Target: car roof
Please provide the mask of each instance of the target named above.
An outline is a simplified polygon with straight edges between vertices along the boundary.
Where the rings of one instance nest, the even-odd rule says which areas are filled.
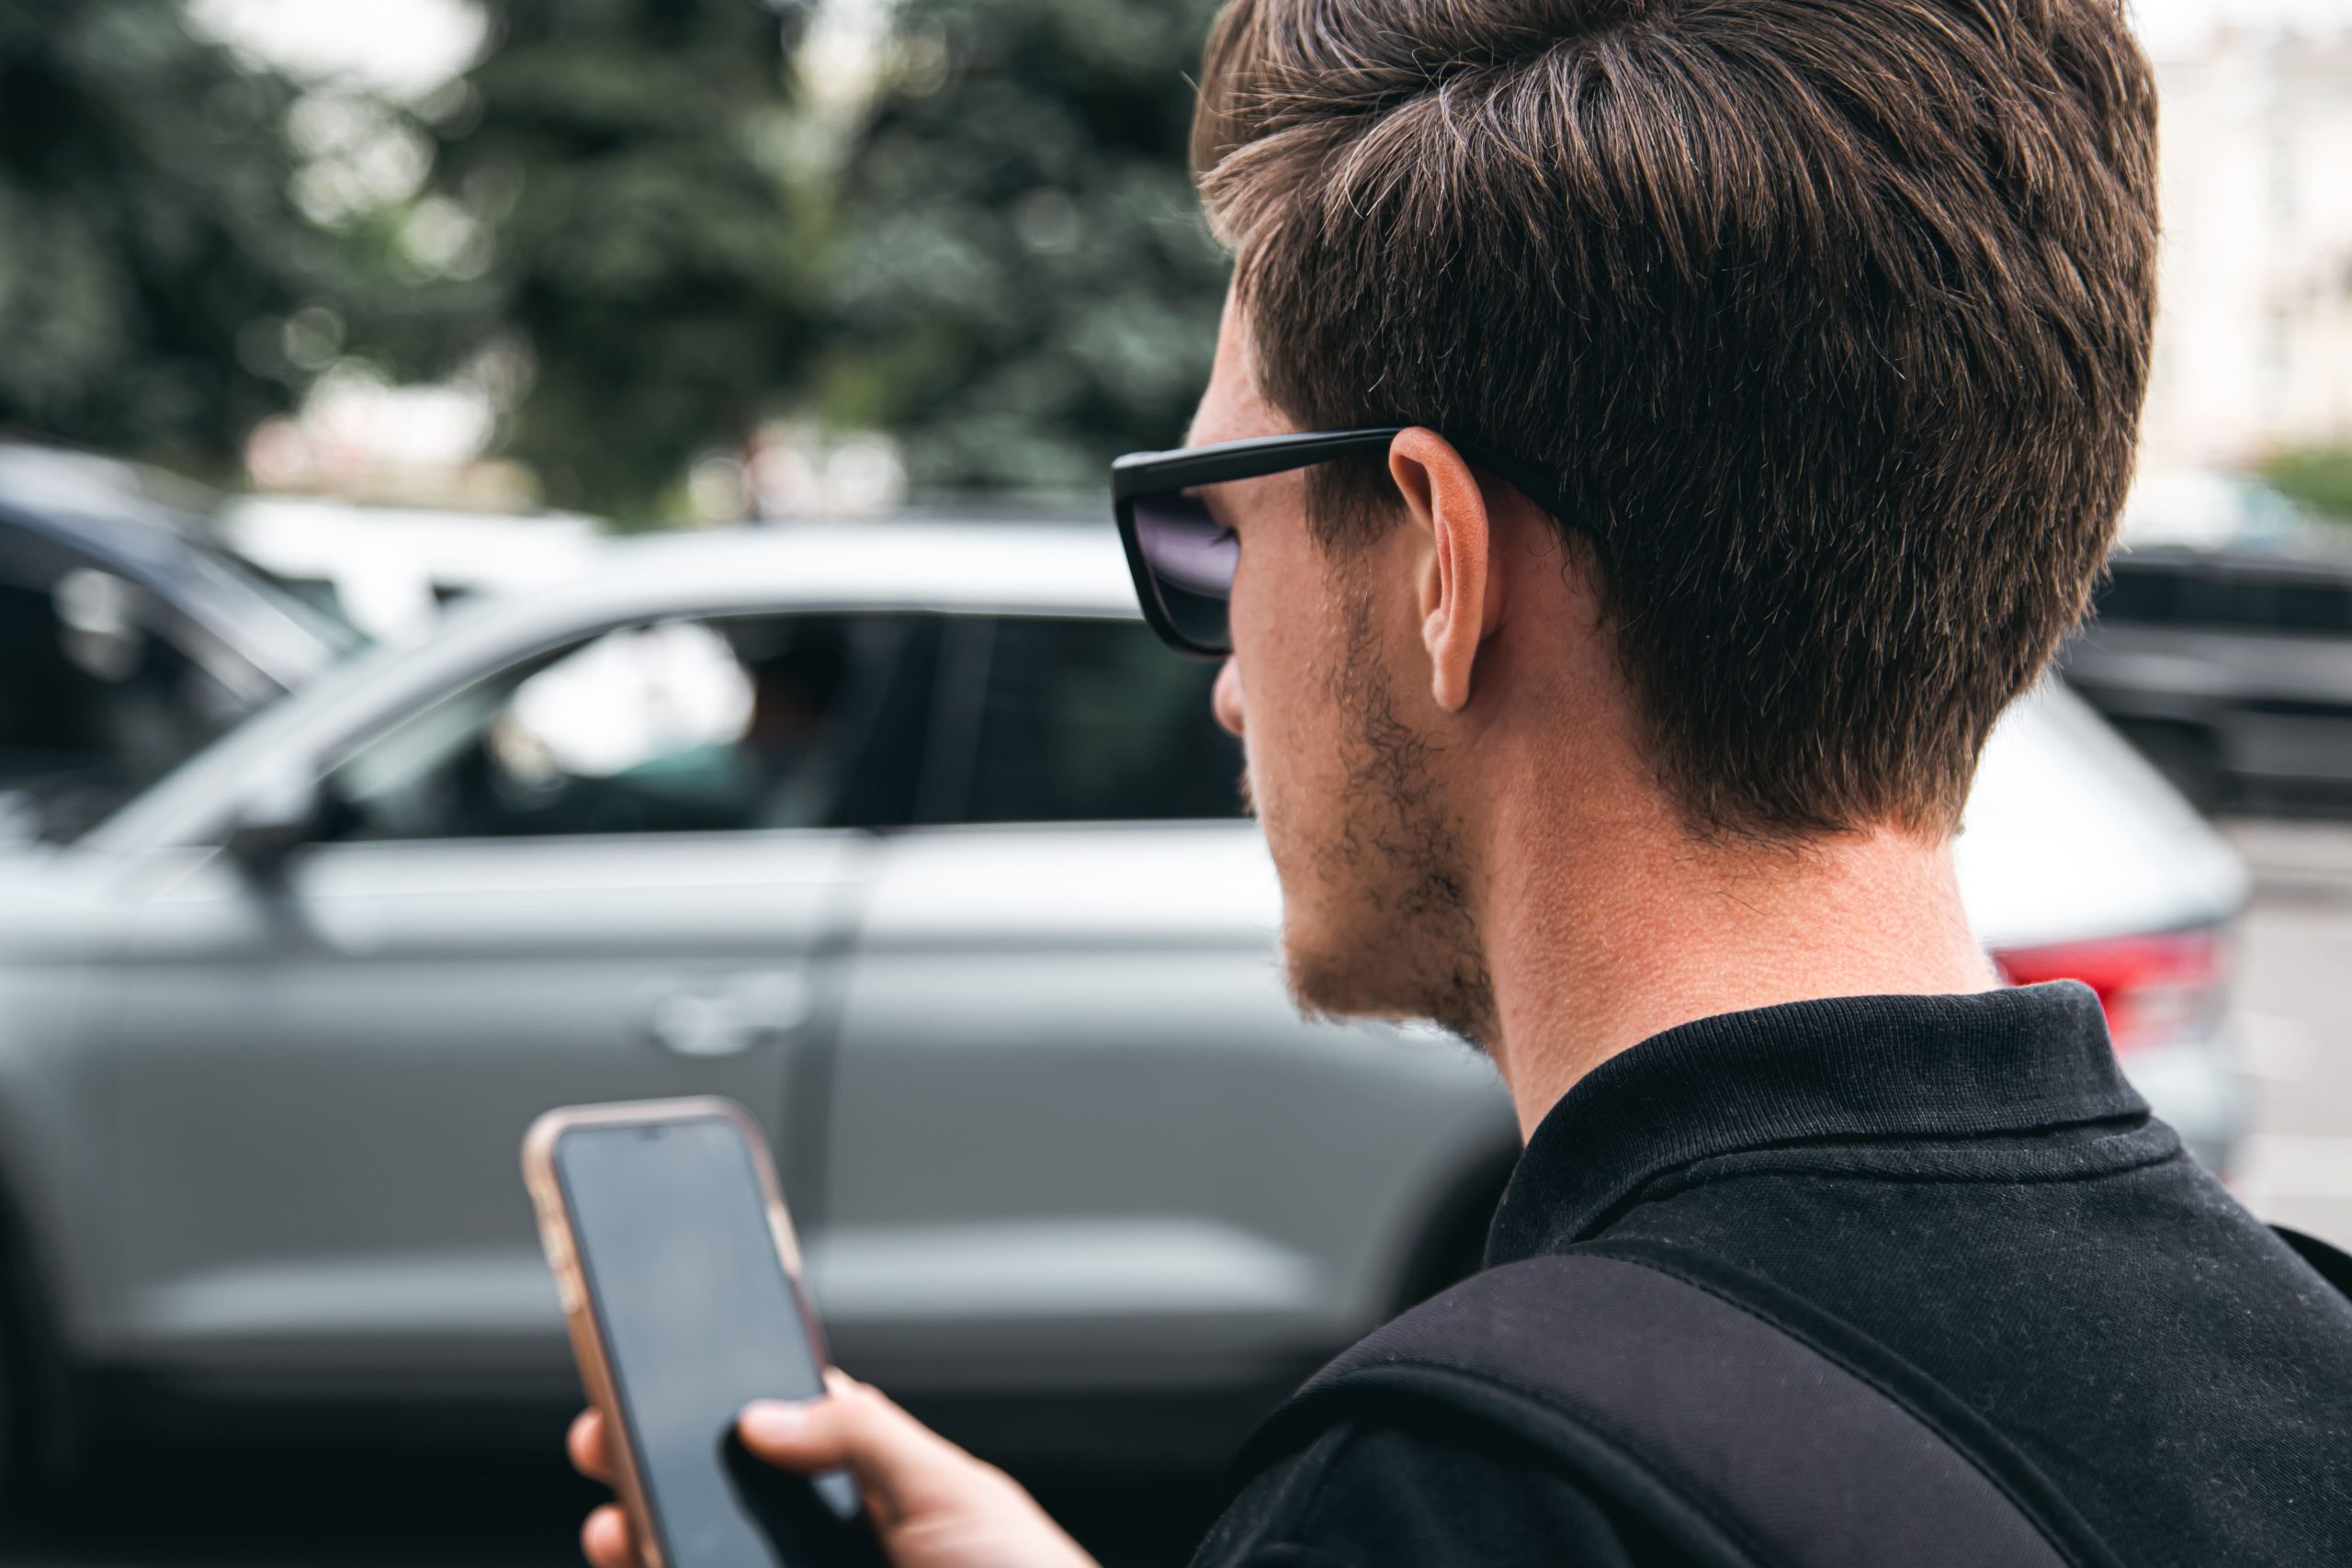
[[[483,596],[493,605],[528,600],[536,612],[571,620],[652,612],[660,604],[883,604],[950,610],[1028,609],[1134,617],[1138,615],[1117,536],[1110,523],[1008,523],[977,516],[757,525],[619,540],[593,555],[578,570],[549,584]]]

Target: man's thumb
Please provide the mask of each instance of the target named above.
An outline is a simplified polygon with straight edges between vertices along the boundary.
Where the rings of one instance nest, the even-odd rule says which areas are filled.
[[[763,1398],[748,1404],[739,1416],[739,1433],[748,1450],[765,1461],[795,1470],[840,1462],[836,1458],[822,1457],[813,1451],[814,1438],[808,1416],[810,1404]]]
[[[737,1427],[745,1449],[763,1461],[801,1474],[845,1467],[883,1510],[894,1516],[902,1512],[910,1495],[941,1479],[936,1472],[943,1462],[962,1455],[876,1391],[841,1379],[825,1397],[803,1403],[760,1399],[744,1407]]]

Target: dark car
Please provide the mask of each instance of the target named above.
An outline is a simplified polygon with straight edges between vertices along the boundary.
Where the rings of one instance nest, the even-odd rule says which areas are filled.
[[[199,491],[174,494],[166,479],[130,466],[45,446],[0,443],[0,836],[70,836],[256,708],[325,668],[355,639],[270,585],[209,541]]]
[[[2066,678],[2203,809],[2342,809],[2352,805],[2352,552],[2323,535],[2285,545],[2143,546],[2117,554],[2086,627],[2062,655]]]

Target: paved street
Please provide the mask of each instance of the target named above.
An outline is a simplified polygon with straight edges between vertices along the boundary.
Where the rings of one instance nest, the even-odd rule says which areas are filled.
[[[225,1449],[206,1440],[115,1468],[59,1542],[0,1550],[0,1561],[32,1568],[192,1568],[195,1564],[315,1565],[551,1565],[572,1562],[571,1529],[595,1495],[549,1463],[446,1453],[426,1461],[412,1449],[363,1456],[314,1439],[300,1444]],[[2245,928],[2237,990],[2242,1040],[2259,1090],[2258,1130],[2233,1179],[2264,1214],[2352,1246],[2352,827],[2247,824],[2231,830],[2257,873],[2258,897]],[[1211,1490],[1207,1478],[1164,1478],[1138,1483],[1064,1477],[1041,1479],[1049,1502],[1117,1568],[1152,1568],[1183,1562]]]
[[[2352,1247],[2352,826],[2260,823],[2233,827],[2232,836],[2255,870],[2258,891],[2243,932],[2237,988],[2241,1037],[2258,1092],[2257,1129],[2233,1178],[2242,1195],[2265,1216]]]

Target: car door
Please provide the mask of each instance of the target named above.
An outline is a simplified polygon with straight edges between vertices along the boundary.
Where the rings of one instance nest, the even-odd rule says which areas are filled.
[[[796,1097],[830,1027],[832,959],[872,852],[867,828],[905,814],[922,696],[904,683],[929,678],[921,623],[903,616],[804,615],[673,621],[602,632],[481,671],[346,746],[323,780],[325,840],[298,852],[274,886],[223,855],[194,853],[139,920],[113,1076],[130,1338],[142,1356],[252,1379],[297,1379],[311,1390],[412,1392],[436,1375],[486,1387],[569,1378],[559,1316],[516,1172],[520,1137],[536,1113],[561,1103],[714,1093],[741,1100],[766,1126],[792,1179]]]
[[[889,837],[857,940],[846,989],[829,1155],[829,1230],[809,1253],[813,1282],[843,1365],[909,1394],[1121,1393],[1271,1384],[1360,1332],[1392,1306],[1410,1247],[1451,1185],[1515,1145],[1515,1129],[1490,1069],[1458,1044],[1422,1031],[1301,1022],[1285,994],[1277,951],[1279,888],[1255,825],[1239,815],[1240,749],[1209,714],[1210,668],[1170,659],[1139,623],[1112,618],[1007,616],[960,623],[945,668],[924,805],[933,824]]]

